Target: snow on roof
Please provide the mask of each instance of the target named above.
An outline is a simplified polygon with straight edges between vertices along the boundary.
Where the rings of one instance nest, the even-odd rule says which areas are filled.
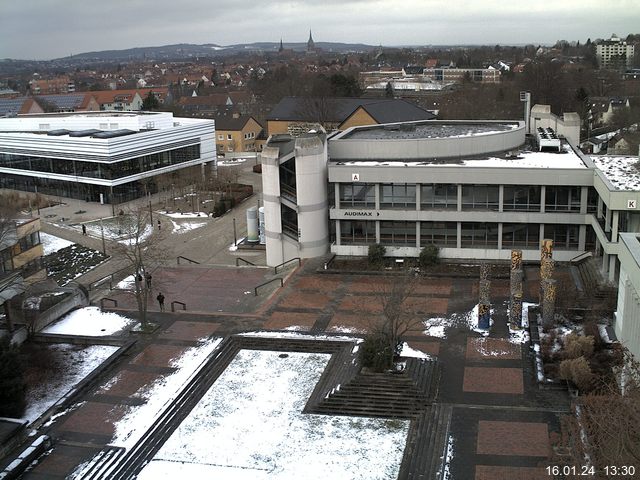
[[[640,159],[636,156],[597,156],[591,155],[591,158],[596,166],[614,186],[617,190],[625,190],[640,191]]]
[[[471,159],[448,159],[444,160],[432,159],[418,162],[414,161],[409,162],[395,161],[353,161],[343,162],[336,160],[333,164],[365,166],[412,166],[447,167],[456,166],[502,168],[537,168],[541,169],[556,168],[564,169],[587,168],[582,159],[566,144],[562,152],[532,151],[519,151],[515,157],[494,157]]]

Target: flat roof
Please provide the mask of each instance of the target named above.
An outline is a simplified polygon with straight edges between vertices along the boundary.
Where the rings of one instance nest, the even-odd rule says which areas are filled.
[[[468,167],[501,168],[572,169],[584,169],[588,168],[579,155],[567,144],[563,144],[561,152],[547,151],[534,151],[525,149],[511,153],[507,152],[501,155],[492,155],[470,158],[425,159],[421,161],[375,160],[350,160],[331,159],[331,164],[336,165],[381,166],[435,167],[441,167],[464,166]]]
[[[460,122],[430,121],[426,123],[416,123],[394,124],[356,128],[343,134],[339,139],[376,140],[382,140],[448,138],[454,138],[467,137],[512,131],[520,126],[518,122],[489,122],[485,121],[473,122]]]
[[[636,156],[629,156],[589,155],[598,170],[600,170],[616,189],[630,191],[640,191],[640,159]]]

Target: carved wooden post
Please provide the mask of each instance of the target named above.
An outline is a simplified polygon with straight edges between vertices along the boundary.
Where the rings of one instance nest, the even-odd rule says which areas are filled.
[[[491,282],[488,280],[480,280],[479,285],[479,296],[478,319],[478,328],[487,329],[490,327],[490,288]]]
[[[553,279],[546,279],[543,288],[544,295],[542,303],[542,310],[543,324],[547,329],[553,325],[555,316],[555,304],[557,292],[557,281]]]

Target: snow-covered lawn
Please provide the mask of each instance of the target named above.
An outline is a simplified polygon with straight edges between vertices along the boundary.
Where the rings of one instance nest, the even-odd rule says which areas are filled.
[[[45,328],[42,333],[73,335],[86,336],[104,336],[111,335],[123,330],[136,321],[112,312],[102,312],[98,307],[92,306],[88,306],[74,311]]]
[[[209,215],[205,212],[179,212],[167,213],[166,211],[162,211],[158,212],[165,216],[175,219],[189,219],[198,218],[207,219]]]
[[[408,421],[301,414],[303,408],[328,362],[330,354],[289,353],[249,350],[241,350],[221,376],[138,476],[139,480],[171,478],[223,478],[227,480],[247,479],[366,480],[397,478],[409,427]]]
[[[58,365],[55,375],[51,374],[46,375],[44,381],[39,381],[28,386],[26,395],[28,404],[23,419],[32,422],[38,418],[64,395],[70,391],[74,386],[88,375],[119,348],[118,346],[104,345],[80,346],[68,344],[47,344],[46,348],[52,356],[52,361]]]
[[[40,231],[40,240],[43,246],[44,254],[45,256],[67,247],[74,244],[72,242]]]
[[[453,327],[459,327],[464,326],[484,336],[489,334],[489,330],[479,329],[478,326],[478,305],[475,305],[470,311],[462,313],[455,313],[447,317],[438,317],[426,319],[423,323],[425,327],[424,334],[430,336],[441,338],[446,338],[448,330]]]

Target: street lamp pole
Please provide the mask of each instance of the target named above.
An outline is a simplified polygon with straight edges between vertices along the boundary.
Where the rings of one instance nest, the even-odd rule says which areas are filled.
[[[237,219],[233,218],[233,222],[234,240],[234,247],[237,246],[237,242],[236,225],[236,220]]]
[[[101,237],[102,239],[102,250],[104,255],[106,255],[106,246],[102,218],[100,218]]]

